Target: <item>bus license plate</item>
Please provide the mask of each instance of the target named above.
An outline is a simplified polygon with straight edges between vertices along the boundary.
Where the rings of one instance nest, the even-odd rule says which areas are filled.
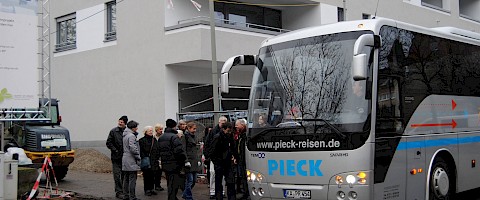
[[[284,190],[284,197],[286,198],[303,199],[310,199],[311,197],[311,191],[309,190]]]

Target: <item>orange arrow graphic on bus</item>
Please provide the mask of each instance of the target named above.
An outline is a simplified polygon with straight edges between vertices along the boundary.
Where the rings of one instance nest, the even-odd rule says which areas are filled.
[[[457,105],[456,103],[452,98],[452,110],[454,110],[455,109]]]
[[[452,123],[446,123],[430,124],[412,124],[411,127],[414,128],[423,127],[427,127],[444,126],[452,126],[450,127],[454,128],[458,125],[457,124],[452,118]]]

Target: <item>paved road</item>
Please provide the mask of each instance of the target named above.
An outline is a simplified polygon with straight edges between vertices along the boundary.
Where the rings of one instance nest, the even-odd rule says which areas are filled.
[[[86,199],[100,199],[111,200],[116,199],[113,188],[113,178],[112,174],[99,173],[95,173],[71,170],[63,181],[59,182],[59,189],[76,192]],[[160,192],[155,196],[145,196],[143,190],[143,178],[139,176],[137,180],[137,189],[136,193],[138,198],[143,199],[167,199],[167,190]],[[209,199],[209,190],[206,184],[198,183],[193,190],[194,194],[194,198],[198,200],[205,200]],[[459,194],[456,199],[463,200],[463,199],[476,200],[480,200],[479,193],[480,195],[480,190],[479,189]],[[162,187],[166,188],[166,181],[162,180]],[[182,199],[179,191],[178,199]]]
[[[113,175],[104,173],[96,173],[70,170],[66,176],[63,181],[59,182],[59,189],[68,191],[72,191],[80,194],[80,197],[87,197],[90,199],[100,199],[111,200],[116,199],[115,197],[113,181]],[[167,191],[158,192],[158,195],[154,196],[145,196],[143,189],[143,177],[139,176],[137,180],[137,191],[136,189],[137,198],[142,199],[167,199]],[[206,184],[197,183],[193,191],[195,199],[201,200],[205,200],[209,199],[209,190]],[[167,188],[165,180],[162,180],[162,187],[166,189]],[[181,193],[179,192],[178,198],[181,199]]]

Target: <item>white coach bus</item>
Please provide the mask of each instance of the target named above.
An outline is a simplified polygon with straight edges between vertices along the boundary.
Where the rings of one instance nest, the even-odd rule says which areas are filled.
[[[366,20],[344,22],[299,30],[268,39],[262,43],[258,55],[245,55],[232,57],[223,65],[221,81],[221,92],[228,92],[228,72],[234,65],[255,65],[249,104],[246,156],[250,196],[254,199],[283,199],[287,198],[344,200],[367,199],[390,200],[453,199],[456,193],[480,187],[480,166],[475,166],[480,157],[480,34],[449,27],[435,28],[425,28],[388,19]]]

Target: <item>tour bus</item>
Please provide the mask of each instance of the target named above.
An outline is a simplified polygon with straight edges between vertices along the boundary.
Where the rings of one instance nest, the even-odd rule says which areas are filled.
[[[454,194],[480,187],[480,167],[475,166],[480,157],[480,34],[451,27],[426,28],[389,19],[378,18],[368,20],[343,22],[298,30],[267,39],[262,43],[258,55],[245,55],[235,56],[227,60],[222,69],[220,91],[228,92],[229,70],[236,65],[255,65],[249,102],[246,153],[248,188],[252,199],[282,199],[289,198],[312,199],[351,200],[360,199],[405,200],[454,199]]]

